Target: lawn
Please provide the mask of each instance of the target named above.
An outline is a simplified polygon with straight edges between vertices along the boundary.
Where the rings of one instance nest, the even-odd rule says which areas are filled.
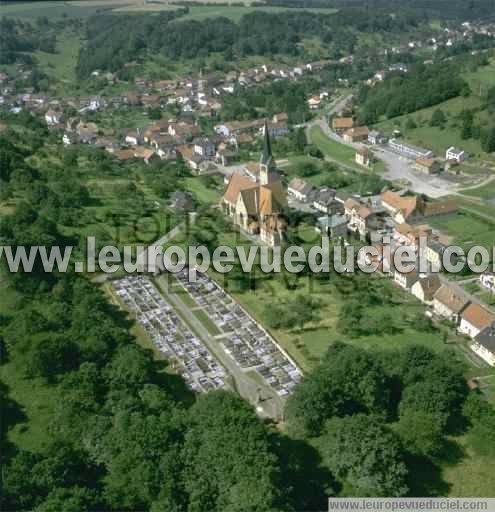
[[[218,204],[223,194],[223,180],[217,176],[214,177],[202,176],[196,177],[189,177],[184,180],[186,189],[192,193],[199,202],[207,204]]]
[[[449,486],[448,495],[456,497],[495,497],[495,459],[475,453],[474,454],[468,443],[467,436],[455,438],[455,442],[458,446],[462,454],[462,459],[454,465],[446,464],[443,466],[442,476]]]
[[[452,237],[455,244],[460,246],[466,251],[475,245],[483,246],[490,250],[495,246],[495,222],[490,222],[489,220],[481,218],[472,213],[462,210],[455,214],[429,219],[429,223],[432,227],[440,230]]]

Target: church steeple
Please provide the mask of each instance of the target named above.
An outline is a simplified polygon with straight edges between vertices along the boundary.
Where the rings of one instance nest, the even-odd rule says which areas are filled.
[[[270,137],[268,125],[266,118],[265,120],[263,129],[264,133],[263,148],[261,155],[259,168],[260,172],[260,184],[265,185],[271,182],[276,180],[278,177],[275,171],[276,170],[275,165],[272,154]]]

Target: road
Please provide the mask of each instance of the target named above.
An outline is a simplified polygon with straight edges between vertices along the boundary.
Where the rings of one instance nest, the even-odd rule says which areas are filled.
[[[412,168],[413,161],[402,156],[390,150],[385,146],[374,146],[373,150],[375,157],[384,162],[386,170],[383,174],[383,177],[392,181],[400,181],[407,182],[410,189],[419,194],[425,194],[433,198],[438,198],[455,193],[459,186],[458,184],[452,183],[438,176],[429,176]],[[343,138],[331,130],[325,118],[319,117],[306,124],[306,133],[309,141],[311,128],[316,126],[320,128],[325,135],[339,143],[347,145],[357,149],[364,146],[361,144],[344,142]],[[330,116],[341,112],[352,98],[352,94],[344,98],[340,99],[327,111],[326,115]],[[326,160],[334,162],[346,169],[354,172],[358,172],[355,167],[350,166],[335,159],[330,155],[326,155]]]

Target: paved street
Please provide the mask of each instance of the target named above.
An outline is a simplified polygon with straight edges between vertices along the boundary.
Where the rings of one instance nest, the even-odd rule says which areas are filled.
[[[377,147],[372,147],[376,158],[384,162],[386,167],[383,177],[392,181],[403,181],[413,191],[420,194],[425,194],[433,198],[437,198],[455,193],[459,189],[459,185],[437,176],[428,176],[412,168],[413,161],[402,156],[388,149],[384,146]],[[310,129],[315,126],[320,127],[323,133],[337,142],[348,145],[356,149],[364,146],[358,143],[350,144],[344,142],[343,138],[331,130],[326,119],[321,117],[312,121],[306,125],[308,139]],[[352,94],[336,102],[328,111],[325,115],[326,116],[341,112],[352,97]],[[337,163],[343,168],[356,172],[355,168],[344,164],[334,159],[329,155],[326,159]]]

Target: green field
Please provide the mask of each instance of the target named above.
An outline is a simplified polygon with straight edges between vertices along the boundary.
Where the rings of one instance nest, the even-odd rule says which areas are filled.
[[[475,90],[480,87],[480,85],[484,88],[483,86],[492,87],[490,86],[495,86],[495,59],[490,62],[488,66],[483,67],[472,73],[466,73],[462,76],[470,83],[472,89]]]
[[[90,1],[69,2],[71,1],[59,2],[52,1],[26,2],[3,2],[0,8],[0,16],[7,16],[23,18],[36,18],[42,16],[46,16],[51,19],[63,16],[76,17],[88,17],[118,5],[119,1]]]
[[[333,140],[326,136],[320,127],[315,126],[311,128],[309,136],[312,143],[316,145],[324,155],[339,163],[352,168],[358,171],[362,172],[365,170],[355,163],[355,157],[356,151],[351,147]]]
[[[490,248],[495,246],[495,222],[491,222],[487,219],[479,217],[472,213],[462,210],[455,214],[428,219],[428,222],[431,226],[444,232],[453,238],[454,243],[460,246],[465,250],[469,250],[472,247],[478,245]]]
[[[81,44],[81,38],[72,32],[65,31],[65,32],[57,36],[57,46],[56,44],[57,53],[54,54],[38,51],[33,54],[39,63],[41,70],[45,72],[48,76],[60,81],[67,83],[74,83],[76,78],[75,73],[77,58]]]
[[[174,10],[182,7],[168,2],[145,3],[138,0],[85,0],[87,1],[43,2],[21,2],[3,3],[0,7],[0,16],[7,16],[23,18],[36,18],[40,16],[46,16],[52,19],[63,16],[74,17],[88,17],[103,12],[117,14],[148,14],[153,15],[166,10]],[[196,20],[200,21],[206,18],[224,16],[235,22],[239,21],[241,17],[252,12],[261,10],[274,13],[295,9],[280,7],[252,7],[248,5],[242,6],[218,5],[212,0],[211,5],[199,6],[193,5],[189,7],[189,13],[180,19]],[[307,9],[296,9],[331,15],[338,10],[331,8],[309,8]]]
[[[480,187],[472,188],[463,190],[462,193],[464,195],[476,197],[486,201],[492,202],[495,207],[495,179],[490,182]]]
[[[193,20],[200,21],[207,18],[218,17],[226,17],[237,23],[244,15],[257,11],[260,11],[272,13],[283,12],[288,10],[292,11],[296,10],[300,11],[302,10],[316,13],[327,14],[332,14],[336,12],[336,9],[315,8],[301,9],[296,9],[280,7],[265,7],[231,6],[217,5],[213,4],[210,6],[191,6],[189,13],[185,16],[180,18],[180,20]]]

